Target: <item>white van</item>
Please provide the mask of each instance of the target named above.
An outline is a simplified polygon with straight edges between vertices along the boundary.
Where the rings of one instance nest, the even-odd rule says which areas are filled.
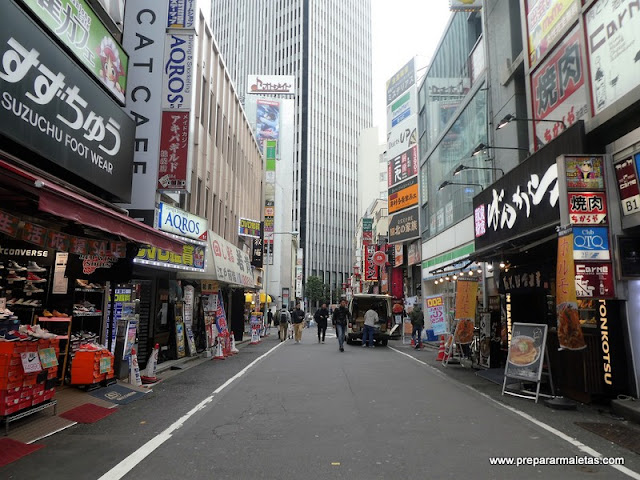
[[[362,341],[364,318],[366,311],[372,308],[378,313],[379,321],[375,327],[374,336],[374,340],[377,345],[387,345],[389,338],[397,338],[390,336],[391,327],[393,326],[392,303],[392,298],[390,295],[378,294],[355,294],[351,299],[348,306],[351,317],[351,321],[347,326],[346,339],[348,344],[351,344],[358,340]]]

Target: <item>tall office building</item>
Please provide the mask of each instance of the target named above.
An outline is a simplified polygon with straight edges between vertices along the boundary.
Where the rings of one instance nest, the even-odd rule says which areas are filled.
[[[296,76],[295,143],[291,183],[293,229],[300,232],[301,245],[304,251],[304,276],[317,275],[326,283],[340,287],[351,272],[352,244],[357,218],[357,149],[360,132],[372,125],[371,50],[371,0],[212,0],[212,30],[239,92],[246,92],[248,74]]]

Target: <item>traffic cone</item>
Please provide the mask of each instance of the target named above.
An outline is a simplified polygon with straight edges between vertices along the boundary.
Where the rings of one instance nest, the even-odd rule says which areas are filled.
[[[133,385],[140,386],[142,385],[137,357],[135,348],[132,348],[130,358],[130,366],[129,383]]]
[[[232,335],[231,338],[231,354],[235,354],[239,353],[239,351],[236,346],[235,339],[235,335]]]
[[[436,360],[439,361],[443,361],[445,357],[445,346],[444,335],[440,335],[440,342],[437,356]]]
[[[222,347],[222,344],[220,340],[220,335],[219,335],[216,340],[215,353],[213,359],[216,360],[224,360],[225,358]]]
[[[158,355],[159,353],[159,344],[156,344],[150,356],[144,373],[141,377],[142,384],[150,384],[155,383],[159,380],[156,376]]]

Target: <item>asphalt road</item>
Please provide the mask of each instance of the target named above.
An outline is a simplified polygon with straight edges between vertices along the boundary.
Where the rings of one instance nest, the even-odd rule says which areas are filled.
[[[274,328],[271,335],[258,345],[243,345],[240,354],[223,361],[204,360],[168,377],[149,394],[93,425],[77,425],[41,441],[46,447],[0,470],[0,477],[15,479],[209,479],[366,479],[527,478],[598,479],[640,478],[638,455],[584,431],[578,439],[572,426],[575,419],[588,418],[593,412],[556,412],[524,399],[495,397],[496,386],[481,379],[469,382],[438,370],[433,361],[433,351],[415,351],[397,342],[373,350],[348,345],[343,353],[338,351],[336,338],[330,334],[325,344],[318,344],[313,330],[305,329],[302,343],[279,343]],[[586,457],[585,451],[625,457],[627,472],[607,466],[491,466],[489,457]],[[567,436],[562,439],[553,429],[564,431]]]

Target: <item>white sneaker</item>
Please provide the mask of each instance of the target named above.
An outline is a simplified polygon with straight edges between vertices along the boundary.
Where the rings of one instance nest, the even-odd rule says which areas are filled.
[[[28,263],[27,270],[29,272],[43,272],[47,269],[42,267],[37,264],[37,263],[33,261],[29,261]]]

